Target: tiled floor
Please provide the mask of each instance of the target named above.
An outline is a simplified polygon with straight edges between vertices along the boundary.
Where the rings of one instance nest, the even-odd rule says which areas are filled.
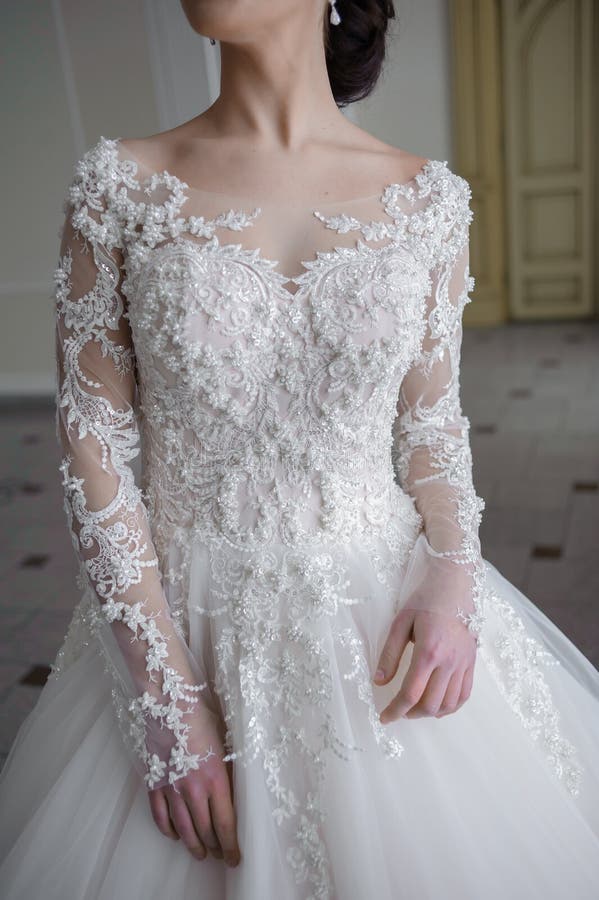
[[[599,666],[599,375],[599,323],[512,324],[489,330],[466,329],[462,355],[462,393],[464,412],[470,417],[475,487],[486,503],[481,531],[484,556],[549,615],[594,663]],[[53,408],[45,404],[1,414],[2,438],[0,461],[0,573],[3,591],[0,600],[0,765],[22,720],[34,705],[63,636],[78,594],[75,584],[76,567],[63,509]]]

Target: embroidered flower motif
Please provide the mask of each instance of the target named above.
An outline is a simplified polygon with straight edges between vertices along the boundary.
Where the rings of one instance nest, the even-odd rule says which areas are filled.
[[[352,583],[350,558],[359,550],[376,583],[394,591],[421,529],[435,529],[435,512],[425,513],[431,490],[451,525],[449,546],[438,548],[439,556],[471,577],[471,590],[454,614],[472,633],[505,698],[574,794],[581,776],[541,672],[548,656],[531,647],[512,609],[489,591],[477,533],[484,504],[474,491],[467,419],[460,410],[458,376],[462,313],[474,284],[465,259],[471,217],[469,184],[433,159],[411,183],[388,186],[380,200],[388,220],[364,222],[347,214],[317,217],[327,229],[360,235],[354,247],[337,247],[306,262],[294,296],[285,289],[286,278],[257,250],[219,242],[218,230],[243,231],[262,211],[226,210],[214,218],[180,215],[189,185],[164,171],[141,181],[134,161],[120,159],[118,140],[101,139],[76,166],[67,225],[74,231],[55,273],[59,376],[57,422],[67,519],[80,564],[78,582],[84,593],[52,670],[56,678],[93,638],[102,651],[119,726],[148,787],[175,783],[213,755],[189,752],[190,722],[202,691],[210,686],[221,702],[227,730],[225,760],[262,765],[278,826],[289,830],[288,862],[309,898],[331,898],[321,791],[327,760],[361,752],[348,729],[331,714],[334,684],[332,662],[342,667],[344,687],[359,699],[372,739],[386,757],[399,760],[405,749],[377,719],[365,642],[348,616],[369,604],[369,593]],[[190,615],[209,624],[214,679],[207,680],[190,649]],[[192,559],[196,548],[205,548],[206,604],[192,593]],[[485,641],[486,611],[500,614],[504,629]],[[143,485],[138,487],[129,464],[138,454],[143,430]]]

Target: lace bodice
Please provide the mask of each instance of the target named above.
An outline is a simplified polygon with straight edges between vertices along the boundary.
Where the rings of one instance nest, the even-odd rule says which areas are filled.
[[[324,205],[312,210],[265,202],[257,208],[218,192],[193,188],[169,172],[150,172],[116,139],[101,138],[77,163],[67,199],[60,261],[56,270],[57,432],[62,447],[65,505],[84,584],[92,585],[103,620],[112,626],[101,635],[129,701],[135,747],[149,787],[174,782],[202,760],[188,748],[188,721],[207,683],[187,645],[188,625],[180,575],[167,559],[168,546],[183,533],[242,550],[261,550],[273,544],[307,548],[359,542],[387,548],[372,555],[383,581],[390,566],[403,566],[418,534],[446,589],[413,601],[458,618],[478,636],[484,621],[484,573],[477,534],[483,502],[474,491],[467,421],[458,399],[462,310],[474,285],[468,266],[469,184],[442,161],[429,159],[411,181],[386,185],[380,195]],[[141,481],[137,485],[130,465],[141,445]]]

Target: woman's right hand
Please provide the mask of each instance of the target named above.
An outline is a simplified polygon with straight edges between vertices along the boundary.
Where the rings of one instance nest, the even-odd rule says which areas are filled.
[[[223,858],[228,865],[235,866],[240,862],[240,851],[237,838],[237,824],[234,803],[233,773],[232,762],[222,762],[225,752],[216,714],[203,709],[200,716],[193,722],[188,742],[190,752],[205,756],[211,747],[213,752],[199,767],[176,781],[176,787],[169,785],[151,790],[148,795],[153,819],[161,833],[175,840],[182,839],[186,847],[195,858],[202,860],[210,853],[217,858]]]

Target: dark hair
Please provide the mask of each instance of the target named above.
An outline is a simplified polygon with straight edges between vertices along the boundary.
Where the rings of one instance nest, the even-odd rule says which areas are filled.
[[[395,17],[393,0],[336,0],[336,8],[341,18],[340,24],[332,25],[329,20],[330,6],[326,5],[324,17],[324,39],[327,68],[333,94],[338,107],[342,107],[362,99],[372,92],[380,75],[385,55],[388,20]]]

